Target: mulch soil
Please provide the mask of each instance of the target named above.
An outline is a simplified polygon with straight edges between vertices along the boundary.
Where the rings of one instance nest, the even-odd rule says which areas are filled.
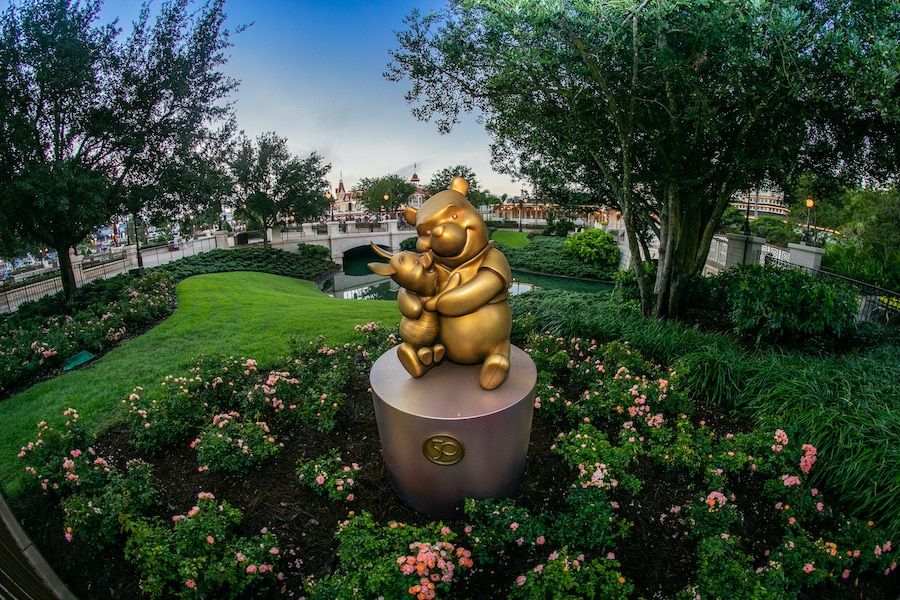
[[[252,535],[267,527],[279,539],[282,561],[278,567],[286,576],[281,589],[268,591],[259,597],[301,598],[304,580],[309,576],[322,576],[337,567],[335,528],[352,511],[369,511],[378,523],[396,521],[419,525],[432,520],[410,509],[397,497],[384,467],[371,396],[362,384],[350,391],[337,427],[330,435],[284,424],[271,427],[284,446],[280,454],[257,470],[237,476],[219,476],[198,472],[196,453],[189,446],[189,440],[171,444],[164,452],[148,456],[135,452],[124,427],[106,433],[94,446],[100,456],[112,456],[120,466],[128,459],[140,456],[153,463],[155,476],[161,481],[163,498],[162,519],[189,511],[200,491],[210,492],[244,511],[243,534]],[[659,518],[674,504],[684,502],[691,493],[677,475],[659,472],[643,464],[637,474],[644,484],[639,496],[619,498],[625,517],[634,523],[627,537],[614,549],[623,575],[636,586],[634,597],[671,598],[686,587],[694,558],[694,546],[674,522],[661,524]],[[139,571],[124,559],[121,547],[99,552],[83,541],[64,541],[62,513],[55,497],[36,492],[11,502],[12,509],[53,569],[80,599],[140,599]],[[550,449],[560,429],[542,418],[538,411],[534,420],[525,475],[514,500],[532,514],[561,508],[573,474]],[[331,448],[340,448],[343,461],[360,463],[354,502],[334,502],[299,484],[295,471],[297,461],[323,455]],[[511,561],[501,567],[476,568],[453,585],[448,599],[503,598],[517,576],[534,566],[510,551]],[[900,597],[900,576],[897,571],[887,577],[877,576],[808,589],[800,598],[838,600],[894,600]],[[748,516],[741,536],[750,544],[764,544],[772,523],[765,517],[773,511],[758,499],[759,482],[748,480],[735,493],[746,501],[742,508]],[[462,521],[450,523],[465,546]],[[723,415],[705,414],[708,423],[725,422]]]

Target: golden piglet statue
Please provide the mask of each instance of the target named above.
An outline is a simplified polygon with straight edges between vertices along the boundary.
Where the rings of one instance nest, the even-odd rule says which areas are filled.
[[[457,177],[451,183],[450,189],[435,194],[418,209],[405,208],[404,219],[417,228],[417,252],[400,252],[393,255],[376,248],[376,252],[391,261],[387,263],[369,263],[370,269],[377,273],[391,276],[401,287],[398,294],[398,306],[403,316],[400,332],[403,342],[398,349],[398,359],[411,376],[420,377],[445,358],[458,364],[481,364],[479,383],[486,390],[496,389],[506,380],[510,367],[510,335],[512,318],[508,300],[511,271],[505,256],[494,248],[481,215],[467,199],[468,184],[465,179]]]

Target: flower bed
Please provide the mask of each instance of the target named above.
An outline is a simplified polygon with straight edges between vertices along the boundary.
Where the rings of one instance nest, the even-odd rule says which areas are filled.
[[[36,492],[13,507],[31,513],[42,526],[30,532],[60,575],[84,597],[101,585],[115,597],[237,597],[348,598],[383,594],[385,598],[566,597],[636,598],[640,597],[895,598],[900,587],[892,538],[873,523],[844,516],[837,498],[807,483],[820,457],[816,449],[787,429],[752,431],[712,411],[698,412],[675,372],[647,361],[625,343],[604,344],[534,335],[520,341],[539,367],[538,396],[525,480],[513,499],[467,501],[465,519],[451,523],[433,522],[402,505],[386,480],[366,377],[371,364],[397,337],[371,324],[361,329],[359,342],[335,348],[316,343],[294,346],[294,360],[269,373],[255,373],[248,358],[204,357],[193,370],[167,378],[166,391],[135,390],[130,427],[94,441],[81,438],[75,411],[40,427],[39,437],[22,451],[22,461],[35,475]],[[193,442],[225,420],[231,425],[264,422],[276,451],[262,458],[261,466],[238,464],[238,471],[206,469]],[[70,517],[89,505],[110,514],[102,540],[81,520]],[[138,430],[150,431],[165,422],[177,434],[135,447]],[[176,414],[157,409],[168,393],[197,409]],[[223,445],[215,456],[244,455],[245,442]],[[296,395],[293,380],[326,387]],[[59,512],[59,499],[76,510]],[[105,569],[89,568],[102,558]]]
[[[68,359],[83,350],[96,354],[106,351],[131,335],[171,314],[174,307],[174,285],[172,275],[163,271],[139,277],[122,275],[85,286],[81,295],[86,301],[66,316],[44,316],[41,305],[53,302],[53,298],[20,308],[20,314],[9,315],[3,320],[0,338],[0,398],[22,387],[29,385],[59,370]]]

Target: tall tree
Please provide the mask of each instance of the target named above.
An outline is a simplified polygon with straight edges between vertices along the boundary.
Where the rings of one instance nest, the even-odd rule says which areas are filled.
[[[448,131],[465,111],[479,110],[493,139],[494,164],[516,176],[540,166],[622,210],[628,241],[645,314],[662,316],[679,314],[691,279],[701,272],[718,223],[734,193],[769,177],[783,183],[795,173],[811,170],[847,176],[884,167],[896,173],[897,153],[898,8],[888,0],[797,2],[782,0],[759,2],[580,0],[527,2],[523,0],[449,0],[444,10],[423,16],[414,10],[406,20],[386,75],[391,80],[412,82],[406,98],[415,104],[413,114],[422,120],[436,119],[439,130]],[[650,273],[651,251],[648,230],[660,243],[655,280]]]
[[[329,186],[325,178],[332,165],[323,163],[323,158],[314,152],[304,159],[291,155],[287,145],[287,139],[270,132],[259,135],[255,143],[243,135],[231,165],[231,169],[235,184],[236,213],[259,224],[264,232],[290,219],[301,220],[320,217],[328,209],[329,202],[325,195]],[[268,235],[264,235],[264,248],[268,248]]]
[[[161,4],[152,23],[149,3],[144,4],[130,36],[122,42],[117,24],[96,25],[101,4],[100,0],[27,0],[9,6],[0,18],[0,204],[0,242],[28,238],[57,250],[65,297],[72,298],[76,288],[68,251],[115,215],[160,201],[157,193],[165,168],[193,154],[211,124],[228,118],[232,109],[222,101],[237,84],[220,72],[230,34],[224,27],[224,0],[212,0],[196,11],[189,0],[167,0]]]
[[[429,195],[433,195],[441,191],[449,189],[452,180],[456,177],[462,177],[466,179],[469,184],[469,190],[475,189],[479,188],[479,182],[473,170],[469,167],[465,165],[456,165],[444,168],[434,173],[427,187]]]
[[[395,174],[374,178],[362,178],[353,189],[363,192],[359,202],[369,211],[374,213],[385,212],[390,213],[407,204],[410,198],[416,191],[415,185]]]
[[[485,193],[481,188],[475,173],[471,168],[465,165],[454,165],[437,171],[432,177],[427,187],[429,195],[433,195],[441,191],[449,189],[451,181],[455,177],[463,177],[469,184],[469,188],[467,194],[469,200],[475,207],[480,206],[488,203]]]

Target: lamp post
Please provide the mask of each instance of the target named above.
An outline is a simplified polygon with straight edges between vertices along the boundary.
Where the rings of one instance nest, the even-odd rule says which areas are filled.
[[[749,193],[745,198],[745,220],[740,230],[742,234],[747,236],[751,235],[750,222],[749,224],[750,202]]]
[[[807,212],[806,233],[803,240],[805,244],[809,244],[810,240],[810,215],[811,209],[814,205],[813,199],[807,198],[805,202],[807,208]]]
[[[524,200],[521,196],[518,201],[519,211],[519,224],[518,231],[521,232],[523,231],[522,222],[522,215],[524,203]]]

